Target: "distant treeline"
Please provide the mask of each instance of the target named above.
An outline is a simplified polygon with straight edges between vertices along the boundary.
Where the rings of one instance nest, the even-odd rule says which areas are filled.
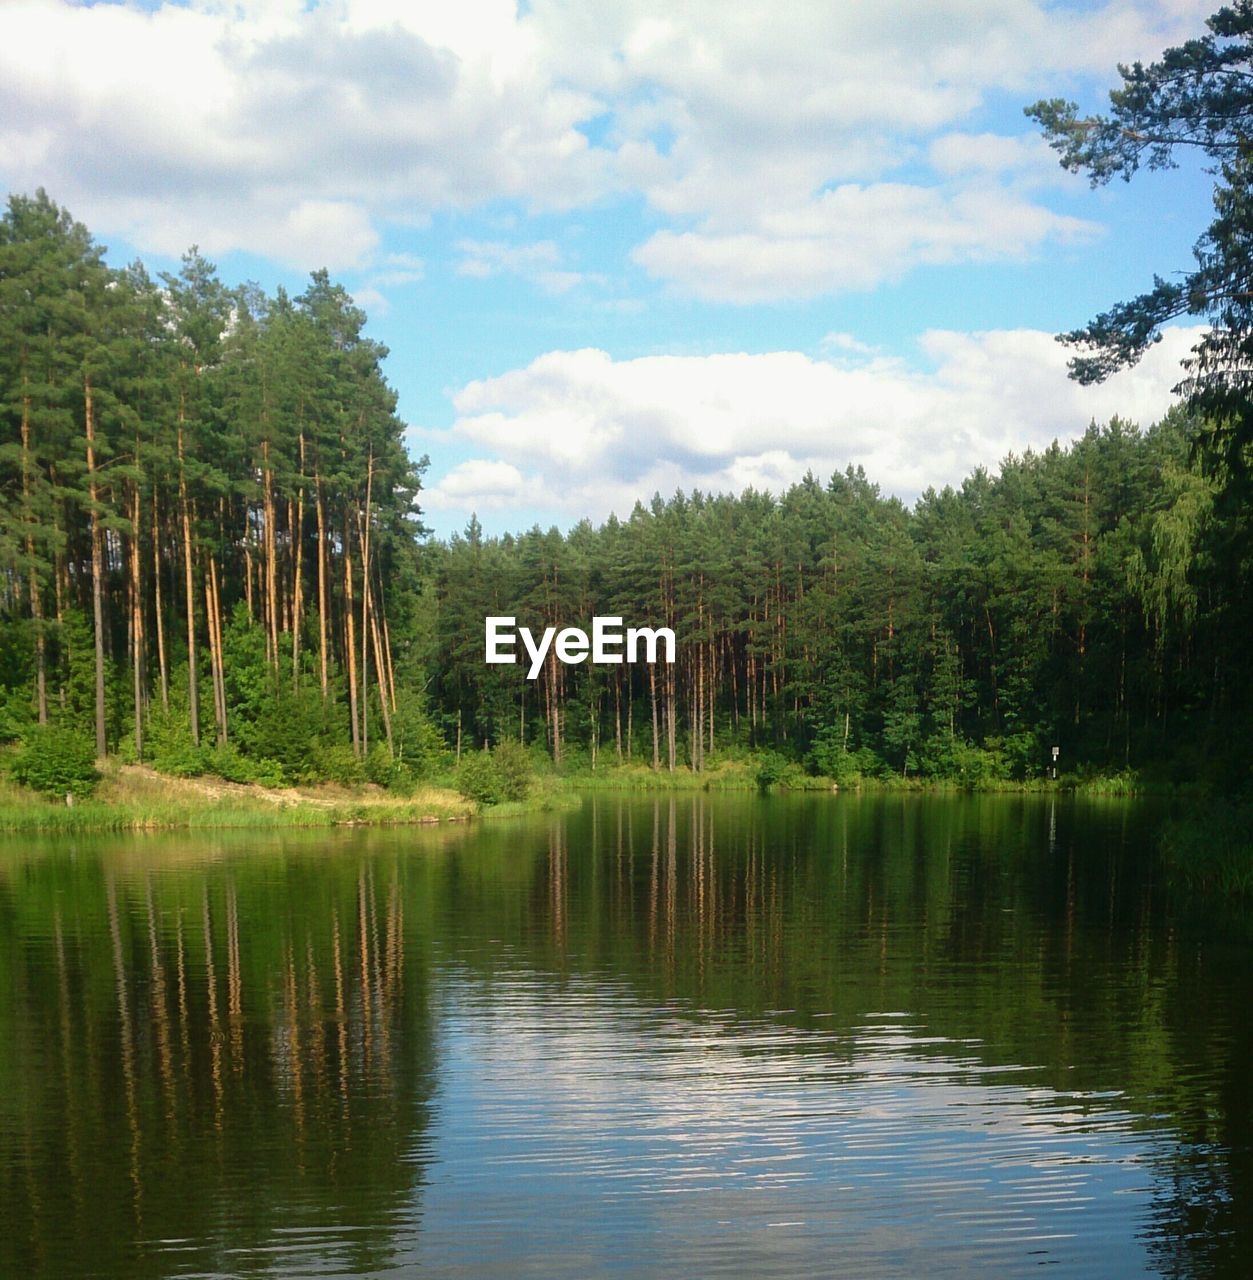
[[[712,752],[732,744],[779,750],[834,778],[889,772],[977,781],[1042,775],[1058,745],[1062,770],[1157,765],[1179,780],[1194,776],[1247,733],[1250,610],[1246,504],[1232,500],[1193,449],[1189,420],[1177,411],[1147,432],[1117,420],[1091,428],[1074,444],[1007,460],[997,477],[978,469],[958,489],[928,490],[912,510],[851,469],[824,482],[809,476],[779,497],[748,491],[739,496],[678,495],[638,505],[626,520],[486,539],[476,524],[436,550],[439,642],[434,688],[445,717],[465,739],[543,741],[556,759],[632,759],[661,769],[702,768]],[[675,667],[569,666],[550,658],[538,682],[526,683],[522,667],[483,664],[483,619],[486,614],[511,614],[534,629],[609,614],[674,629],[680,643]]]
[[[88,231],[44,194],[12,197],[0,222],[0,736],[42,759],[65,735],[172,770],[286,782],[324,778],[400,783],[441,769],[473,747],[518,741],[566,767],[628,759],[660,770],[703,769],[717,751],[765,749],[838,780],[856,774],[928,775],[972,782],[1042,774],[1057,744],[1063,770],[1154,766],[1177,780],[1244,768],[1252,617],[1247,483],[1194,446],[1195,426],[1179,411],[1146,432],[1116,420],[1067,446],[1008,460],[997,477],[978,470],[956,490],[928,491],[911,510],[857,471],[799,483],[783,495],[655,497],[622,520],[488,539],[476,523],[446,542],[427,541],[416,505],[425,461],[411,459],[381,365],[387,349],[363,335],[364,313],[321,271],[298,297],[227,285],[194,249],[170,275],[110,267]],[[586,624],[595,613],[676,631],[676,665],[568,666],[551,659],[534,683],[520,666],[486,666],[483,619],[494,613],[535,628]]]

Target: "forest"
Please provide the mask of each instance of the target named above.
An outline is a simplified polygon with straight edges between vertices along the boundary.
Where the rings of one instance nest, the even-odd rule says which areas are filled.
[[[670,775],[754,751],[772,768],[834,779],[916,778],[977,785],[1045,777],[1057,746],[1061,771],[1240,787],[1248,781],[1250,526],[1243,453],[1208,448],[1206,424],[1180,407],[1155,424],[1093,423],[1071,444],[1013,457],[906,506],[859,470],[801,480],[784,493],[654,495],[621,518],[489,538],[474,519],[460,536],[434,541],[420,521],[421,459],[411,458],[383,366],[388,350],[363,334],[366,318],[346,290],[318,271],[298,297],[227,284],[195,249],[175,274],[109,266],[92,234],[42,192],[10,197],[0,231],[0,734],[28,764],[72,743],[167,770],[281,784],[328,780],[397,786],[444,773],[474,749],[518,743],[565,773],[629,763]],[[675,630],[675,665],[565,666],[552,655],[534,683],[523,668],[484,663],[484,617],[511,614],[530,628],[584,624],[596,613]]]

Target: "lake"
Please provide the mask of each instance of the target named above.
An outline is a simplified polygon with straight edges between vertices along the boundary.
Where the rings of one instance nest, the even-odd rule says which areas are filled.
[[[1253,1276],[1253,927],[1217,906],[1199,909],[1174,895],[1152,852],[1159,811],[1140,805],[1024,796],[587,796],[577,812],[431,829],[189,834],[8,841],[0,846],[0,1276],[853,1276],[986,1275]]]

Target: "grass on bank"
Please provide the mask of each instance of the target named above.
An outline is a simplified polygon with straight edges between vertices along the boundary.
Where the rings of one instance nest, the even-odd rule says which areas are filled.
[[[64,799],[48,798],[6,779],[0,782],[0,831],[15,833],[61,833],[171,829],[320,827],[465,821],[475,810],[475,805],[448,787],[422,786],[402,798],[371,786],[348,788],[327,784],[305,788],[272,788],[209,777],[178,778],[161,775],[146,767],[108,761],[103,763],[101,778],[92,795],[67,805]]]
[[[1061,792],[1095,796],[1188,795],[1192,789],[1127,770],[1110,773],[1064,773],[1056,779],[1041,777],[1017,778],[991,775],[947,777],[852,771],[836,776],[809,773],[799,764],[773,752],[710,754],[702,771],[694,771],[684,762],[671,771],[663,765],[658,771],[645,762],[600,761],[594,770],[586,759],[577,760],[556,774],[563,784],[581,790],[652,791],[895,791],[938,793],[987,792]]]

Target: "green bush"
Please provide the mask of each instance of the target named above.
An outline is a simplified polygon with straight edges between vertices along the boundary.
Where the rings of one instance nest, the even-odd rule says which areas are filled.
[[[257,759],[244,756],[232,741],[224,745],[200,750],[205,771],[214,774],[228,781],[243,784],[257,784],[269,787],[282,787],[285,783],[284,771],[279,763],[265,758]]]
[[[312,760],[313,768],[319,778],[347,787],[358,785],[364,778],[362,763],[349,745],[340,743],[333,744],[317,743],[314,747]]]
[[[397,709],[393,716],[392,725],[396,759],[403,762],[412,778],[427,778],[447,768],[450,762],[450,754],[443,736],[435,723],[428,714],[422,696],[403,689],[399,693]]]
[[[172,690],[169,709],[154,707],[149,714],[145,729],[145,754],[147,762],[160,773],[179,777],[195,776],[206,772],[205,752],[192,742],[190,720],[185,691],[177,692]]]
[[[1012,777],[1019,780],[1039,776],[1045,769],[1045,754],[1038,738],[1032,731],[1021,731],[1007,736],[1000,740],[1000,752]],[[992,746],[993,739],[988,739],[988,747]]]
[[[844,748],[842,732],[834,730],[819,734],[807,758],[807,763],[814,773],[830,778],[841,787],[856,786],[863,777],[873,777],[883,772],[884,764],[870,748],[862,748],[850,751]]]
[[[509,801],[521,801],[526,799],[531,790],[534,773],[531,755],[529,751],[511,739],[497,744],[492,753],[492,759],[496,772],[502,799]]]
[[[0,687],[0,741],[10,742],[24,739],[35,724],[35,716],[29,689],[24,687],[20,688]]]
[[[967,787],[974,787],[1005,780],[1010,776],[1010,767],[1000,750],[992,751],[974,745],[964,740],[944,734],[930,738],[923,745],[921,753],[922,773],[929,778],[951,781]]]
[[[796,788],[805,786],[805,772],[801,765],[778,752],[768,751],[760,755],[754,776],[759,788],[765,791],[772,786],[791,787]]]
[[[485,750],[464,753],[456,769],[455,780],[457,789],[462,796],[484,806],[498,804],[504,797],[501,779],[491,753]]]
[[[316,690],[307,687],[295,694],[284,684],[261,708],[251,726],[240,725],[241,747],[252,759],[274,761],[281,771],[282,781],[290,785],[312,780],[317,776],[315,745],[325,729],[325,717],[320,695]]]
[[[1019,781],[1040,776],[1046,768],[1046,756],[1037,736],[1031,732],[1024,730],[1017,733],[1010,733],[1004,737],[988,737],[984,742],[984,748],[997,759],[997,769],[1003,769],[996,777],[1015,778]]]
[[[11,775],[16,781],[48,795],[86,797],[94,790],[100,776],[96,768],[94,748],[91,742],[73,731],[58,727],[38,726],[29,732],[12,765]]]
[[[369,751],[364,763],[364,773],[367,781],[390,790],[403,793],[411,789],[414,781],[413,773],[406,762],[395,757],[390,749],[382,743],[376,743]]]

